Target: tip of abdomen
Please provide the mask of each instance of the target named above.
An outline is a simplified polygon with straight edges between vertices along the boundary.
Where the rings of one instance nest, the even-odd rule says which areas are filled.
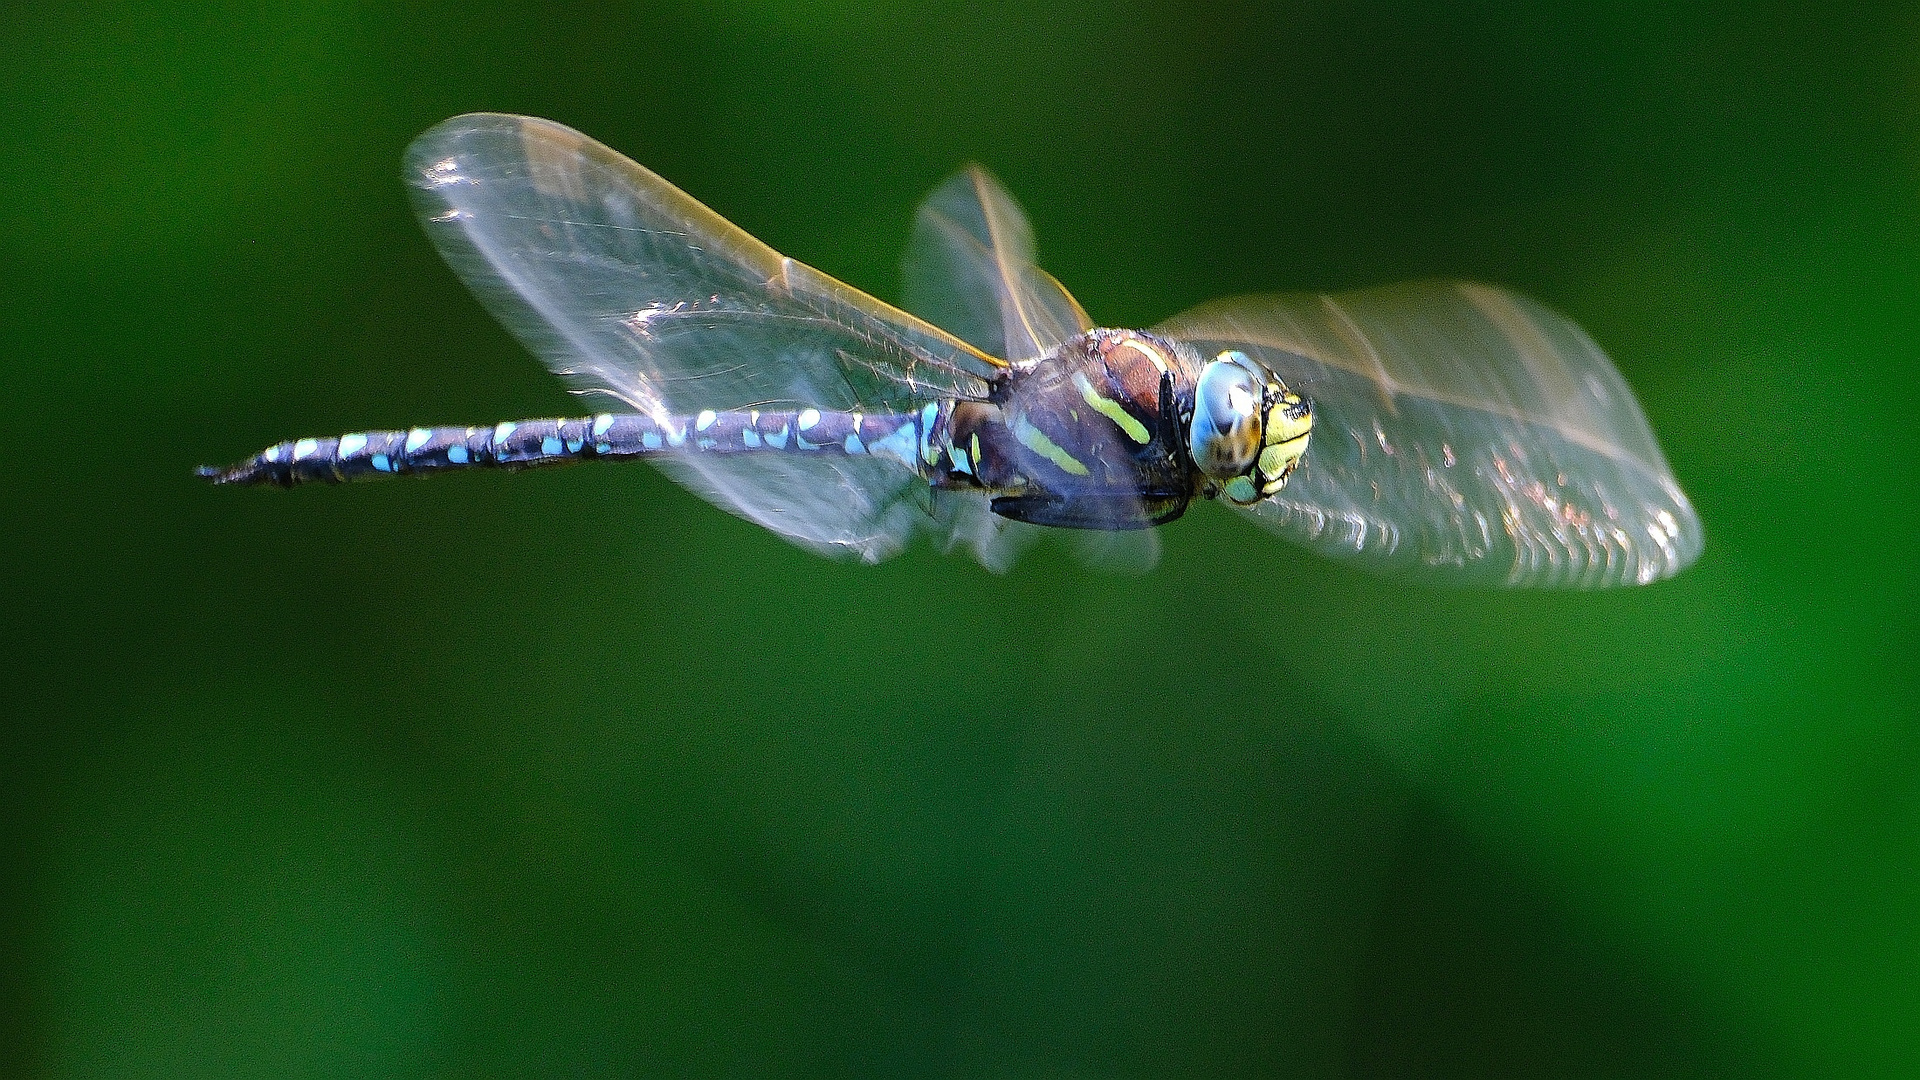
[[[216,485],[258,483],[269,482],[270,478],[262,475],[256,458],[249,461],[226,467],[205,465],[197,467],[194,471],[194,475]]]
[[[266,485],[290,487],[307,480],[339,480],[337,476],[315,474],[305,475],[286,460],[270,460],[266,455],[256,455],[243,461],[227,466],[201,465],[194,470],[194,475],[215,485]]]

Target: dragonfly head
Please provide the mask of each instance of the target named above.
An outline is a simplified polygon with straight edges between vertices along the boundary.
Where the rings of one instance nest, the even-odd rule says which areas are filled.
[[[1192,418],[1189,429],[1189,451],[1196,466],[1213,481],[1228,500],[1245,506],[1280,491],[1306,451],[1312,424],[1311,406],[1286,387],[1277,376],[1243,352],[1229,349],[1205,365],[1197,381]]]

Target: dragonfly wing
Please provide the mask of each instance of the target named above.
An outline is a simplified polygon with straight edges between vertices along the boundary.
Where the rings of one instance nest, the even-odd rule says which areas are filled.
[[[1093,327],[1085,312],[1061,284],[1036,266],[1032,232],[1021,208],[991,175],[978,166],[969,166],[943,183],[921,203],[903,265],[905,306],[991,354],[1016,362],[1048,355],[1064,341]]]
[[[1063,285],[1035,265],[1035,243],[1025,213],[992,175],[976,164],[960,171],[934,190],[921,204],[903,264],[905,306],[990,354],[1018,362],[1047,356],[1064,342],[1092,328],[1092,321]],[[1157,531],[1146,529],[1041,529],[991,514],[983,505],[952,520],[952,535],[971,545],[984,565],[1000,568],[1041,533],[1063,534],[1083,563],[1117,573],[1141,573],[1153,567],[1160,553]]]
[[[772,250],[643,167],[567,127],[528,117],[476,113],[450,120],[424,133],[406,152],[406,174],[426,230],[448,263],[504,325],[579,391],[606,393],[662,421],[706,409],[794,409],[908,411],[934,397],[981,397],[1001,363],[952,335]],[[814,466],[768,465],[778,454],[736,460],[692,454],[670,470],[716,503],[815,549],[875,558],[900,546],[909,521],[933,521],[897,512],[904,489],[879,462],[833,463],[835,491],[857,491],[864,497],[836,499],[792,485]]]
[[[948,549],[967,548],[984,567],[997,573],[1007,571],[1024,551],[1043,538],[1066,542],[1079,561],[1099,571],[1136,576],[1154,568],[1161,552],[1158,529],[1125,529],[1117,530],[1049,528],[993,514],[986,499],[964,494],[941,494],[936,496],[932,511],[941,523],[941,534]]]
[[[1312,403],[1315,427],[1304,463],[1281,492],[1250,507],[1261,521],[1287,538],[1329,555],[1442,580],[1580,588],[1653,581],[1674,574],[1696,558],[1704,542],[1698,517],[1673,476],[1629,387],[1599,347],[1571,321],[1524,297],[1489,286],[1460,282],[1422,282],[1344,293],[1236,297],[1203,304],[1161,324],[1160,331],[1193,344],[1207,357],[1236,348],[1258,357]]]
[[[996,573],[1003,573],[1010,569],[1022,554],[1046,534],[1060,531],[1013,520],[993,513],[988,500],[969,493],[934,492],[933,512],[940,521],[947,550],[966,548],[986,568]]]
[[[884,458],[769,454],[733,457],[691,456],[659,458],[655,463],[672,478],[708,500],[809,549],[828,556],[878,562],[900,552],[918,532],[930,530],[944,538],[941,522],[930,513],[928,484],[913,473]]]

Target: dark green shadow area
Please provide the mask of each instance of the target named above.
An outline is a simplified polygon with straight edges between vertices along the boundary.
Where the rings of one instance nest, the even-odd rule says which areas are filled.
[[[1559,895],[1537,876],[1503,863],[1430,803],[1421,800],[1409,808],[1408,830],[1383,886],[1379,921],[1360,964],[1346,1075],[1356,1077],[1753,1077],[1779,1074],[1759,1050],[1730,1041],[1725,1019],[1705,1013],[1702,1003],[1648,957],[1580,921],[1576,899]]]

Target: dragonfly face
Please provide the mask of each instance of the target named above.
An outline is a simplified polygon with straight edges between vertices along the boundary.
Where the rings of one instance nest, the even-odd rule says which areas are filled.
[[[1277,375],[1236,349],[1223,352],[1203,368],[1196,385],[1188,445],[1197,469],[1219,483],[1217,492],[1241,507],[1279,493],[1307,450],[1312,424],[1311,407],[1298,395],[1289,391]]]
[[[1582,587],[1656,581],[1698,556],[1701,528],[1624,380],[1594,343],[1568,319],[1511,292],[1466,282],[1427,282],[1345,293],[1244,296],[1201,305],[1148,330],[1099,330],[1063,286],[1035,265],[1032,235],[1022,211],[987,173],[971,167],[937,188],[920,207],[904,267],[907,313],[775,252],[646,169],[568,127],[528,117],[476,113],[439,124],[408,149],[405,171],[424,227],[448,263],[511,331],[577,390],[614,399],[616,410],[573,419],[367,432],[281,443],[233,467],[201,470],[215,482],[288,484],[480,466],[519,468],[592,458],[648,460],[716,504],[817,553],[880,561],[922,535],[1000,570],[1048,526],[1119,539],[1100,547],[1137,567],[1154,556],[1153,526],[1177,519],[1196,498],[1229,502],[1293,543],[1372,568],[1452,581]]]

